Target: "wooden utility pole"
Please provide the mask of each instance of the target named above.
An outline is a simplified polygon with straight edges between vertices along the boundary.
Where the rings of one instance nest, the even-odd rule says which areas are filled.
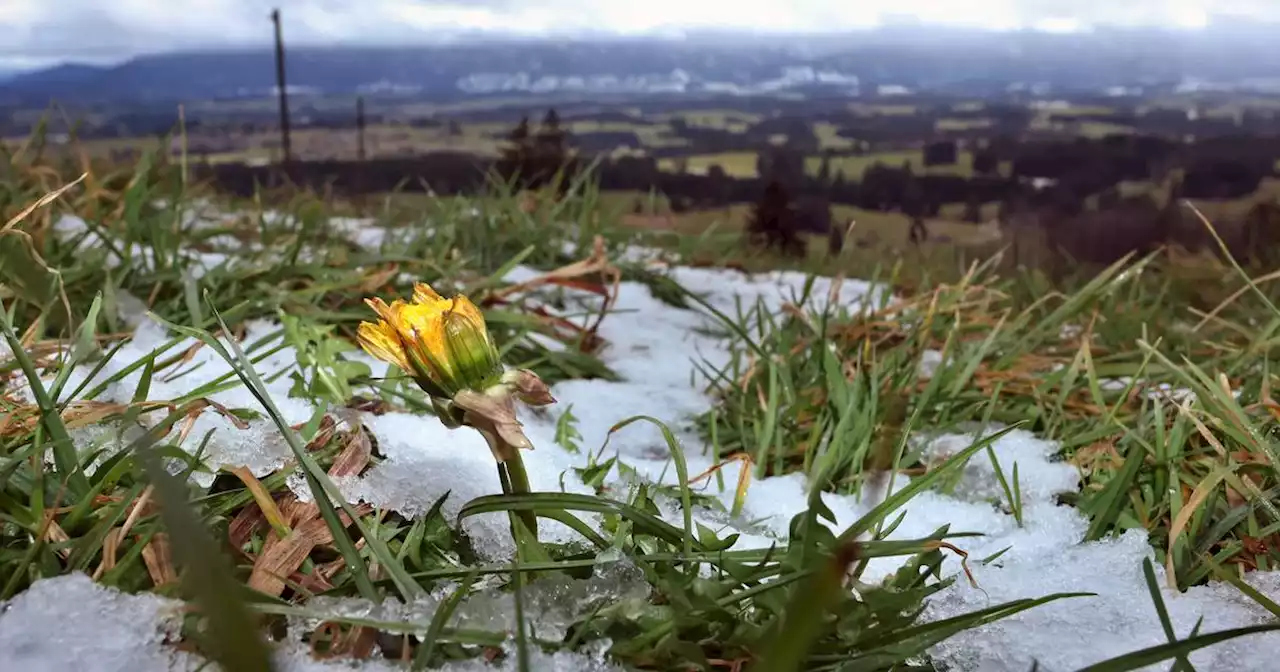
[[[283,164],[291,163],[290,123],[286,88],[285,67],[285,58],[279,9],[273,9],[271,16],[274,25],[276,78],[278,92]]]
[[[366,154],[364,100],[362,96],[358,96],[356,100],[357,152],[357,162],[355,170],[354,199],[357,206],[363,211],[365,190],[365,170]]]
[[[364,100],[362,96],[358,96],[356,102],[357,149],[357,156],[358,160],[363,162],[366,158],[365,127]]]

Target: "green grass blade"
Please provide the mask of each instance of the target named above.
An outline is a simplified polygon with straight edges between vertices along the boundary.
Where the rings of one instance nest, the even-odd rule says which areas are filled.
[[[1128,672],[1186,655],[1194,651],[1237,638],[1257,634],[1280,631],[1280,624],[1266,624],[1232,629],[1196,636],[1183,640],[1147,648],[1119,656],[1083,668],[1078,672]]]

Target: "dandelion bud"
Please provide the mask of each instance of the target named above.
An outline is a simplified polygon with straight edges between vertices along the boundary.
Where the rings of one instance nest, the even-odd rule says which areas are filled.
[[[550,394],[548,386],[532,371],[522,369],[506,372],[502,378],[502,382],[511,388],[522,402],[532,406],[543,406],[555,403],[554,397]]]

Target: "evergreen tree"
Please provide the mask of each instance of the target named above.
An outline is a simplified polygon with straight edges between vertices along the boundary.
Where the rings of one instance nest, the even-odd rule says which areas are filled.
[[[537,165],[538,184],[545,184],[556,178],[557,173],[563,170],[566,174],[557,185],[562,194],[568,189],[570,181],[567,174],[571,170],[567,145],[567,134],[562,128],[558,113],[552,108],[545,114],[535,138],[535,161]]]
[[[537,143],[541,152],[546,154],[550,158],[564,157],[566,151],[566,135],[561,126],[561,122],[558,114],[553,107],[545,114],[536,138]]]
[[[824,187],[828,185],[832,182],[830,159],[830,154],[823,156],[815,179]]]
[[[805,246],[795,229],[794,214],[790,206],[790,196],[781,182],[777,180],[771,180],[758,201],[748,222],[747,227],[750,243],[767,248],[778,248],[782,253],[792,256],[805,256]]]
[[[732,203],[731,195],[732,183],[725,169],[720,164],[716,163],[708,166],[706,174],[707,180],[706,192],[704,196],[710,207],[726,206]]]
[[[764,180],[779,182],[784,188],[794,191],[802,189],[807,181],[805,169],[805,154],[780,147],[758,153],[756,166],[758,177]]]
[[[522,184],[530,179],[532,152],[531,136],[529,120],[527,116],[522,118],[518,125],[508,134],[506,144],[500,149],[500,156],[497,166],[498,173],[506,180],[511,180],[518,176]]]

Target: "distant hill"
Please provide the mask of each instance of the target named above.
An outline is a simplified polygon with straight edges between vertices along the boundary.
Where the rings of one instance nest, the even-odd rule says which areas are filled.
[[[1239,30],[1226,39],[1219,32],[1175,34],[1153,31],[1101,31],[1090,34],[915,32],[899,30],[840,36],[696,40],[623,39],[567,42],[499,41],[431,47],[339,48],[290,48],[287,58],[289,88],[328,95],[363,93],[411,96],[440,101],[479,96],[561,93],[602,94],[751,94],[820,90],[864,92],[887,86],[976,95],[1022,87],[1076,92],[1122,86],[1170,86],[1191,78],[1231,84],[1249,80],[1257,87],[1280,82],[1280,59],[1275,59],[1271,31]],[[112,67],[65,65],[20,75],[0,83],[0,103],[45,105],[51,98],[66,102],[183,100],[261,96],[275,90],[272,50],[260,50],[146,55]]]
[[[64,64],[46,69],[24,73],[10,73],[6,78],[5,73],[0,73],[0,81],[4,82],[6,89],[29,92],[38,95],[57,95],[72,89],[90,84],[109,71],[109,68],[78,64]]]

